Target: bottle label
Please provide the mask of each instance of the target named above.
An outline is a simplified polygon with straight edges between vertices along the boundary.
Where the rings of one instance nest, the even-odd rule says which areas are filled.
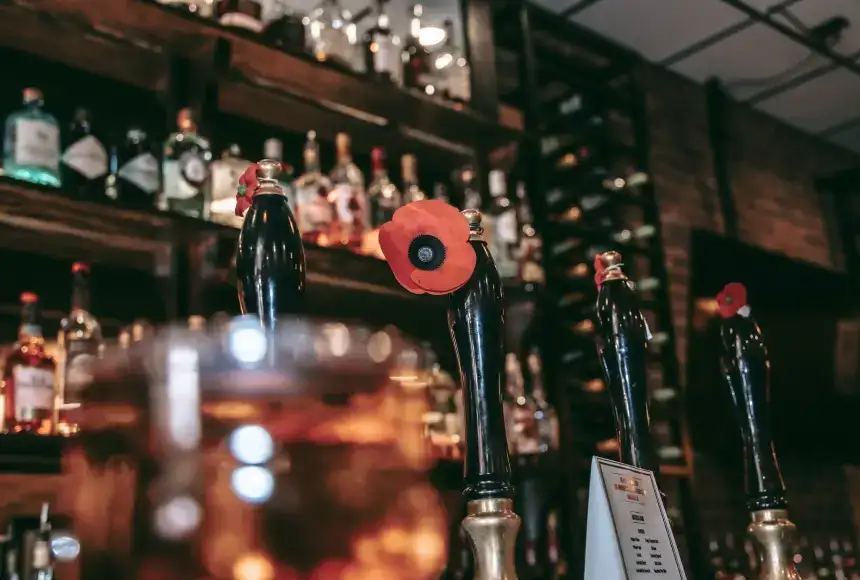
[[[353,213],[350,208],[350,202],[356,193],[355,188],[349,184],[339,184],[334,187],[333,194],[337,216],[338,220],[343,223],[347,223],[352,224],[354,220]]]
[[[96,358],[93,353],[97,346],[94,341],[85,340],[69,341],[66,365],[66,377],[63,403],[70,403],[79,402],[79,396],[82,390],[92,382],[92,374]]]
[[[374,34],[372,41],[376,46],[376,50],[373,54],[373,64],[375,72],[394,74],[397,61],[395,52],[391,37],[387,35],[379,34]]]
[[[231,160],[218,160],[213,163],[211,171],[212,179],[212,201],[225,200],[234,201],[237,193],[238,183],[247,164],[243,163],[239,164]],[[227,213],[233,214],[233,206],[236,203],[231,203],[227,208]]]
[[[464,101],[469,101],[471,97],[470,84],[470,69],[467,65],[460,66],[455,63],[451,66],[447,72],[447,76],[446,80],[450,97],[456,99]]]
[[[199,194],[202,187],[209,176],[209,168],[204,160],[197,154],[189,151],[182,154],[178,160],[165,160],[163,169],[164,179],[164,193],[166,198],[175,199],[190,199]]]
[[[108,170],[108,157],[106,149],[100,141],[92,135],[87,135],[70,145],[63,154],[61,162],[89,180],[94,180],[105,175]]]
[[[34,119],[18,119],[15,126],[15,136],[14,153],[15,163],[19,165],[43,167],[55,171],[59,168],[60,150],[59,128],[47,121]]]
[[[317,231],[326,229],[332,223],[332,209],[326,198],[319,194],[319,185],[313,184],[306,187],[300,188],[297,194],[297,201],[299,220],[299,227],[300,231],[305,232]]]
[[[46,369],[17,365],[13,369],[15,417],[19,420],[28,415],[30,410],[51,410],[53,405],[54,376],[52,372]]]
[[[495,238],[500,242],[507,244],[516,244],[518,240],[518,231],[516,215],[515,211],[511,209],[504,212],[498,216],[495,222]]]
[[[158,160],[150,153],[143,153],[132,158],[119,169],[118,176],[148,194],[153,194],[158,191],[159,181]]]

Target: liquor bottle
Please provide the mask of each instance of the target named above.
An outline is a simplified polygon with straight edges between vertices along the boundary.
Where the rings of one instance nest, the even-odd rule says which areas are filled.
[[[517,185],[517,221],[519,225],[519,245],[515,253],[517,261],[517,277],[523,288],[527,291],[535,291],[542,286],[545,280],[545,275],[542,263],[542,251],[543,243],[533,224],[533,217],[524,184],[520,181]]]
[[[265,26],[263,34],[263,41],[271,46],[291,53],[298,54],[304,51],[307,45],[306,28],[302,21],[303,16],[289,4],[287,0],[276,0],[270,4],[271,16]]]
[[[18,339],[11,351],[5,358],[2,387],[3,413],[4,425],[0,427],[0,432],[50,434],[54,402],[54,380],[56,365],[54,358],[46,353],[39,318],[38,297],[35,293],[25,292],[20,297],[22,308]]]
[[[366,229],[366,217],[365,213],[366,201],[364,186],[364,176],[352,159],[349,135],[340,132],[336,137],[336,149],[337,161],[329,175],[332,187],[329,199],[334,205],[337,220],[333,229],[335,233],[334,237],[343,245],[358,249],[361,245],[362,237]]]
[[[371,155],[372,167],[372,180],[368,188],[368,197],[371,209],[371,226],[377,228],[392,219],[394,213],[402,204],[402,195],[395,185],[390,180],[385,165],[385,151],[381,148],[374,148]]]
[[[508,398],[508,404],[506,410],[506,422],[508,427],[509,447],[511,454],[516,456],[540,453],[540,437],[538,431],[537,416],[538,408],[533,399],[525,391],[521,365],[515,353],[507,353],[505,362],[506,370],[506,391]]]
[[[475,175],[474,170],[470,167],[463,167],[455,176],[455,182],[459,185],[462,192],[463,204],[464,209],[473,209],[480,210],[483,206],[483,200],[479,189],[475,181]]]
[[[444,45],[433,54],[434,64],[436,71],[436,75],[441,77],[440,83],[441,93],[444,98],[459,103],[466,103],[471,99],[470,68],[468,62],[462,50],[456,46],[454,25],[452,20],[448,19],[443,23],[446,34]]]
[[[221,0],[218,4],[219,22],[222,26],[242,29],[259,34],[263,32],[262,13],[262,3],[258,0]]]
[[[504,172],[496,169],[489,172],[489,186],[491,197],[491,202],[485,214],[486,227],[485,231],[489,246],[500,275],[504,279],[512,279],[516,277],[518,268],[516,260],[513,254],[513,249],[518,241],[518,231],[516,211],[507,194],[507,186]]]
[[[102,143],[93,133],[90,113],[86,109],[80,108],[75,111],[73,122],[65,138],[64,150],[61,159],[61,178],[64,190],[80,198],[95,201],[105,200],[105,181],[108,171],[108,156],[107,151]]]
[[[283,142],[277,138],[269,138],[264,141],[263,148],[265,158],[274,160],[281,164],[282,171],[278,178],[280,186],[284,189],[289,201],[291,209],[295,215],[297,211],[296,201],[296,197],[293,185],[294,180],[293,175],[293,167],[284,160],[284,153]],[[246,161],[246,166],[251,163]]]
[[[434,183],[433,190],[432,199],[444,202],[445,203],[450,203],[450,198],[448,194],[448,190],[445,184],[437,182],[438,183]]]
[[[251,163],[243,158],[240,147],[236,144],[232,144],[222,152],[220,159],[213,161],[211,168],[211,200],[209,204],[209,217],[213,222],[239,228],[242,223],[242,218],[235,215],[235,205],[236,185],[243,173]]]
[[[43,503],[41,509],[39,521],[39,527],[32,542],[31,555],[29,566],[29,577],[33,580],[52,580],[54,576],[53,571],[53,557],[51,547],[51,531],[52,527],[49,518],[49,504]]]
[[[421,19],[423,15],[423,8],[421,4],[416,4],[411,7],[410,14],[410,32],[405,42],[402,52],[402,60],[404,64],[403,77],[404,86],[422,91],[432,95],[435,91],[432,76],[431,57],[426,48],[420,44]]]
[[[334,221],[334,213],[328,198],[331,185],[327,177],[322,174],[320,166],[319,148],[314,131],[309,131],[303,153],[304,172],[295,182],[297,217],[300,231],[304,240],[325,246],[328,242],[328,237]]]
[[[212,155],[209,140],[197,133],[197,126],[191,110],[186,108],[179,111],[177,118],[178,131],[170,135],[164,144],[162,162],[162,191],[159,205],[161,209],[178,213],[195,218],[208,218],[211,177],[210,167],[212,160]]]
[[[385,9],[385,0],[376,0],[377,14],[376,24],[367,30],[363,38],[365,69],[368,74],[379,81],[394,82],[399,76],[399,70],[401,62],[396,40],[390,28],[390,21]]]
[[[309,27],[312,53],[320,62],[327,62],[341,68],[349,70],[355,70],[355,25],[350,22],[350,15],[343,10],[338,0],[323,0],[320,6],[311,13]]]
[[[639,310],[635,293],[627,285],[628,280],[622,269],[621,255],[616,252],[606,252],[597,258],[597,271],[598,297],[596,309],[596,334],[599,355],[604,369],[605,378],[616,420],[617,436],[620,447],[620,462],[648,470],[659,476],[659,462],[650,431],[650,420],[647,395],[647,344],[651,336],[645,318]]]
[[[3,172],[6,176],[40,185],[55,187],[61,187],[60,162],[60,131],[56,119],[43,109],[43,95],[39,89],[28,88],[23,91],[23,108],[6,117],[4,133]]]
[[[80,405],[82,390],[91,382],[94,362],[100,357],[103,346],[100,322],[90,312],[89,268],[85,263],[77,262],[72,265],[73,287],[71,309],[69,313],[61,322],[61,343],[63,350],[61,387],[58,394],[59,422],[57,429],[65,434],[76,431],[76,426],[66,422],[63,411]]]
[[[542,379],[542,364],[540,356],[536,349],[532,349],[527,358],[527,365],[530,373],[531,385],[531,396],[535,403],[536,409],[535,413],[539,442],[539,449],[541,453],[557,450],[559,445],[559,421],[556,411],[547,401]]]
[[[108,179],[108,190],[112,189],[116,192],[112,195],[120,205],[134,209],[141,209],[152,208],[156,205],[157,197],[160,186],[159,162],[154,153],[154,148],[146,132],[139,128],[133,127],[126,132],[124,141],[116,150],[115,168],[112,174]]]
[[[284,191],[278,183],[278,176],[282,170],[278,162],[271,160],[261,160],[257,167],[257,178],[259,186],[253,194],[250,207],[247,211],[239,237],[236,264],[236,270],[239,283],[239,300],[242,313],[256,315],[266,329],[273,330],[280,315],[299,312],[305,289],[305,254],[299,230]]]
[[[411,154],[404,154],[401,159],[401,175],[403,182],[403,194],[404,204],[428,199],[427,195],[423,192],[418,181],[417,170],[417,162],[415,156]]]

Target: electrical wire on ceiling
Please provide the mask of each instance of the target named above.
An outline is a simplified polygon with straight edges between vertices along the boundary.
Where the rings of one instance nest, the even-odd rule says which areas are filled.
[[[792,78],[818,68],[825,59],[817,52],[810,50],[808,54],[796,63],[775,74],[762,77],[729,80],[723,82],[724,89],[728,91],[751,88],[763,88],[780,84]],[[782,14],[786,20],[812,43],[819,44],[828,49],[833,49],[841,41],[843,30],[849,26],[848,21],[842,17],[829,18],[820,24],[812,28],[808,27],[786,7],[774,11]]]

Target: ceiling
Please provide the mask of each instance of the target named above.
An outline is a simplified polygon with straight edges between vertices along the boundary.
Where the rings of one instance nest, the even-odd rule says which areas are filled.
[[[807,132],[817,134],[860,153],[860,0],[661,0],[657,3],[640,0],[537,0],[538,4],[639,53],[645,58],[698,82],[717,76],[734,97]],[[753,16],[762,15],[802,36],[811,28],[835,16],[844,16],[850,23],[838,42],[829,47],[833,52],[856,64],[852,70],[815,51]]]

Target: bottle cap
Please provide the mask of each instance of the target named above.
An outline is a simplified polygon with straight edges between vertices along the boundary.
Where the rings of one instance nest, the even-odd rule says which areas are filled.
[[[490,194],[494,197],[499,197],[505,194],[506,186],[505,175],[503,171],[499,170],[490,170],[488,177]]]
[[[277,138],[269,138],[264,143],[264,157],[280,160],[283,160],[283,144],[281,140]]]
[[[41,90],[37,88],[25,88],[23,91],[23,99],[25,102],[40,101],[43,99],[43,94]]]
[[[468,209],[461,212],[469,224],[470,232],[470,239],[482,240],[483,229],[482,222],[483,217],[481,212],[476,209]]]
[[[227,148],[226,153],[230,156],[237,158],[240,158],[242,154],[240,146],[234,143]]]
[[[371,156],[372,162],[375,164],[380,164],[384,163],[385,159],[385,154],[384,149],[380,147],[375,147],[377,148],[372,149]]]
[[[185,130],[193,130],[196,126],[192,109],[188,108],[183,108],[178,111],[177,116],[177,125],[180,129]]]
[[[345,133],[339,133],[336,135],[335,142],[336,148],[338,152],[344,153],[348,152],[350,147],[351,141],[350,137]]]
[[[138,127],[132,127],[127,130],[126,136],[127,140],[138,142],[143,141],[147,139],[147,133],[142,129]]]
[[[81,273],[79,272],[88,273],[89,271],[89,266],[82,262],[75,262],[72,266],[72,273]]]

